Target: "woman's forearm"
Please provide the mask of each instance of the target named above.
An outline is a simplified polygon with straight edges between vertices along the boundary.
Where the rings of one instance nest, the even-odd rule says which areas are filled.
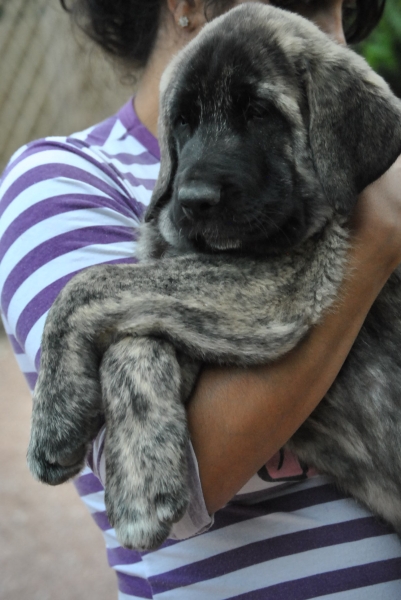
[[[391,226],[382,228],[383,235],[376,235],[365,222],[359,229],[363,233],[357,235],[349,254],[348,270],[333,308],[294,350],[273,364],[250,369],[208,368],[202,374],[196,391],[188,407],[188,415],[191,438],[198,461],[202,486],[206,503],[210,514],[225,505],[263,464],[282,447],[315,408],[332,384],[349,352],[372,304],[399,261],[398,244],[389,239],[394,233]],[[394,243],[394,253],[388,245]]]
[[[225,505],[263,464],[282,447],[314,409],[332,384],[348,354],[370,308],[386,279],[380,274],[376,279],[369,264],[369,274],[353,277],[346,280],[341,290],[341,295],[333,309],[292,352],[271,365],[247,369],[211,368],[204,371],[188,410],[190,432],[200,471],[200,476],[206,504],[211,513]],[[356,256],[350,256],[350,266],[355,265]]]

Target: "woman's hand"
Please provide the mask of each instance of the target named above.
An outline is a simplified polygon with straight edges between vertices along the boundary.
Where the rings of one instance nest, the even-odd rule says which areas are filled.
[[[241,488],[287,441],[311,413],[330,388],[342,366],[374,301],[394,269],[401,261],[401,158],[377,181],[364,190],[359,199],[352,221],[352,243],[349,253],[348,272],[339,291],[339,298],[322,320],[295,349],[281,359],[270,365],[246,369],[208,368],[202,374],[195,393],[188,406],[188,419],[192,442],[197,457],[206,506],[211,513],[225,505]]]

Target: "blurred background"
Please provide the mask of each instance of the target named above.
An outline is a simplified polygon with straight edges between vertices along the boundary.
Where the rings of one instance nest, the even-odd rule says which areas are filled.
[[[132,94],[132,88],[121,83],[121,77],[99,51],[76,30],[71,27],[68,15],[61,9],[58,0],[0,0],[0,171],[4,168],[12,153],[28,141],[50,135],[62,135],[81,130],[113,114]]]
[[[117,596],[115,577],[107,565],[103,537],[70,483],[53,488],[35,482],[28,471],[25,459],[29,433],[31,398],[0,323],[0,600],[114,600]],[[0,0],[0,174],[15,150],[30,140],[50,135],[62,135],[83,129],[114,113],[133,93],[133,87],[121,84],[121,77],[97,49],[71,28],[68,16],[61,8],[57,0]]]
[[[29,431],[30,395],[0,326],[0,600],[111,600],[116,597],[114,576],[107,567],[102,536],[81,503],[72,485],[66,484],[57,488],[48,488],[33,481],[24,463]],[[0,0],[0,173],[14,151],[27,142],[43,136],[67,134],[87,127],[114,113],[133,94],[133,85],[122,81],[122,75],[88,42],[75,30],[71,29],[68,17],[61,9],[57,0]],[[385,15],[380,25],[365,43],[356,48],[381,75],[386,78],[395,93],[401,97],[401,0],[387,0]]]
[[[372,33],[367,40],[362,43],[356,48],[366,59],[369,63],[380,75],[386,79],[395,94],[401,97],[401,0],[387,0],[384,15],[379,25]]]

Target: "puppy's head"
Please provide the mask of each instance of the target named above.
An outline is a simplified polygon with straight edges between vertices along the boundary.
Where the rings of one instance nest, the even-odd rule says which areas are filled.
[[[161,169],[146,220],[153,220],[168,243],[180,249],[194,249],[200,251],[238,251],[254,253],[277,253],[296,245],[323,227],[335,212],[347,214],[351,211],[359,192],[388,168],[401,151],[401,109],[384,82],[355,54],[331,41],[313,25],[298,16],[262,4],[245,4],[208,24],[197,38],[172,62],[162,81],[161,115],[160,119]]]

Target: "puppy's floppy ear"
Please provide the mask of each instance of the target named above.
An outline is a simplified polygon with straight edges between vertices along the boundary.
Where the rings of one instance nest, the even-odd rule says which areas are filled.
[[[348,214],[354,205],[357,195],[369,184],[381,176],[391,165],[401,153],[401,102],[391,92],[384,80],[372,71],[363,59],[353,52],[330,41],[327,50],[322,48],[307,60],[305,72],[307,94],[309,109],[309,137],[315,167],[326,196],[334,208],[340,212]]]
[[[145,215],[145,223],[153,220],[164,205],[170,199],[171,195],[178,162],[176,149],[172,133],[172,125],[170,113],[170,109],[173,105],[176,92],[179,87],[178,83],[174,84],[174,77],[180,70],[181,55],[185,54],[185,49],[171,60],[161,77],[160,86],[159,120],[158,123],[158,136],[161,158],[161,162],[159,174],[152,195],[151,200]]]
[[[163,109],[159,121],[159,141],[161,157],[161,162],[159,174],[152,195],[151,200],[145,215],[145,222],[151,221],[171,196],[174,179],[177,168],[177,155],[171,133],[171,126],[169,122],[167,111]]]

